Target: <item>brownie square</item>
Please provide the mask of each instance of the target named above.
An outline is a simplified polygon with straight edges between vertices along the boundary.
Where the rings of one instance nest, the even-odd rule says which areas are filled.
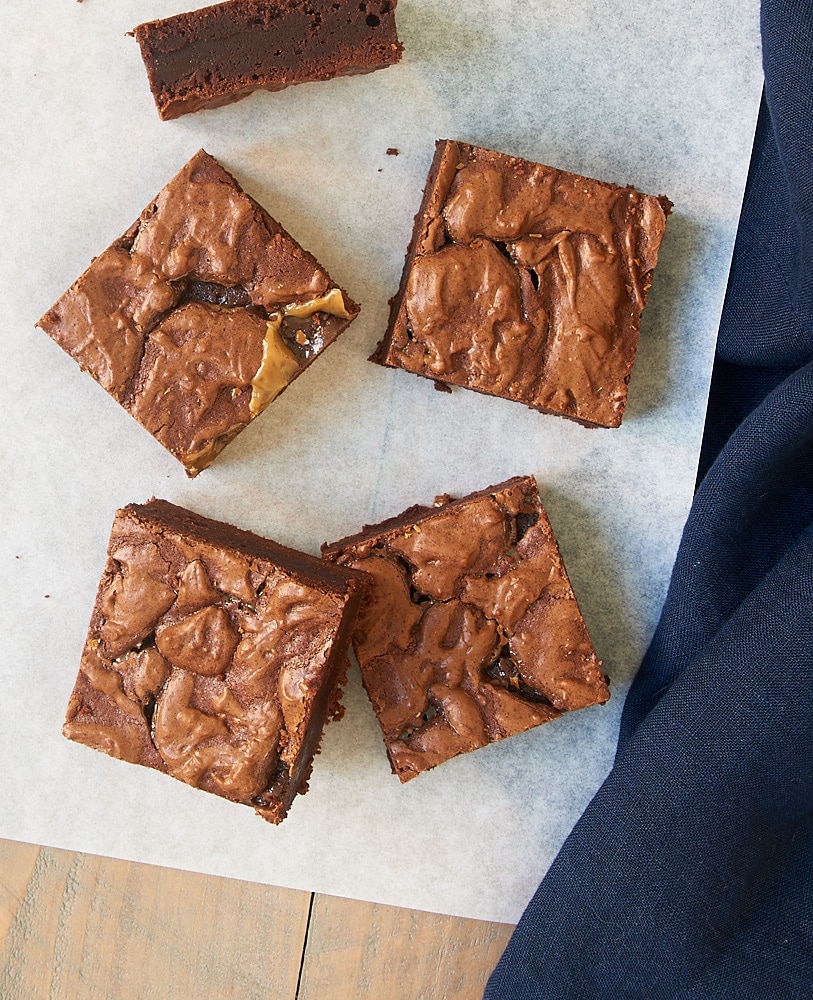
[[[363,577],[227,524],[205,518],[155,498],[144,505],[131,504],[116,513],[103,572],[63,732],[68,738],[126,761],[155,768],[189,784],[248,806],[271,823],[280,823],[297,793],[304,793],[326,719],[340,715],[339,700]]]
[[[103,252],[37,324],[86,370],[194,476],[211,463],[222,449],[330,345],[358,313],[358,308],[321,267],[210,155],[201,150],[183,167],[122,237]]]
[[[404,782],[450,758],[544,723],[566,712],[606,701],[610,697],[607,682],[587,631],[533,477],[518,477],[460,499],[437,497],[434,507],[413,506],[400,515],[322,548],[325,560],[367,573],[371,580],[352,638],[366,688],[380,722],[393,771]]]
[[[132,31],[139,44],[160,118],[167,120],[201,109],[227,105],[257,90],[278,91],[292,84],[366,73],[399,62],[403,49],[396,32],[395,16],[396,0],[232,0],[140,25]]]
[[[430,378],[440,386],[456,385],[518,401],[540,411],[564,416],[589,426],[615,427],[621,423],[638,342],[640,320],[671,206],[668,198],[651,196],[461,142],[439,140],[397,294],[393,300],[388,331],[370,360]]]

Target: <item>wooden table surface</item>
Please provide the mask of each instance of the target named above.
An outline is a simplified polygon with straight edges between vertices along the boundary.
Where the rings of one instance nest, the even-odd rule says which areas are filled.
[[[101,858],[85,854],[0,840],[0,999],[5,1000],[230,1000],[365,1000],[480,1000],[486,979],[509,939],[511,926],[469,920]]]

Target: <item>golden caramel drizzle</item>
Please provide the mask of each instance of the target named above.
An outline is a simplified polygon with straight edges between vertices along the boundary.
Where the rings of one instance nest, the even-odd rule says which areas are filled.
[[[298,318],[307,318],[319,311],[342,318],[350,319],[350,315],[345,306],[341,289],[337,287],[328,291],[324,295],[308,301],[283,307],[284,315]]]
[[[299,362],[283,341],[279,331],[284,317],[282,312],[267,322],[267,330],[264,341],[262,362],[252,382],[252,395],[249,405],[251,414],[255,417],[265,409],[270,403],[289,383],[299,368]]]
[[[290,382],[300,367],[299,361],[283,341],[280,331],[283,320],[287,317],[307,319],[319,311],[349,320],[350,316],[345,306],[341,289],[333,288],[324,295],[305,302],[286,305],[268,321],[264,342],[262,362],[252,382],[252,395],[249,406],[253,418],[260,414]]]

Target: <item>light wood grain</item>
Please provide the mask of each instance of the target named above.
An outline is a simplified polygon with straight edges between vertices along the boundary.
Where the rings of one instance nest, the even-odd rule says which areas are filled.
[[[298,1000],[474,1000],[480,1000],[488,976],[497,962],[513,929],[507,925],[469,920],[325,896],[317,894],[313,907]]]
[[[36,846],[0,840],[0,942],[5,939],[17,911],[25,897],[28,884],[36,865],[39,850]]]
[[[179,1000],[295,998],[307,927],[310,894],[187,873],[0,841],[0,863],[3,891],[0,915],[0,997],[5,1000]]]
[[[0,1000],[269,1000],[477,1000],[510,935],[510,927],[140,865],[0,840]]]

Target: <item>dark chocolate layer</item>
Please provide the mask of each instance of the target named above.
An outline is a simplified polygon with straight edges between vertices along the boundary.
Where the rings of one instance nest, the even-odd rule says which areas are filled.
[[[139,43],[160,117],[169,119],[194,110],[230,103],[258,89],[278,90],[292,84],[368,72],[398,62],[403,50],[396,33],[395,18],[396,0],[234,0],[138,26],[133,33]]]
[[[566,416],[588,425],[612,427],[621,423],[638,340],[640,320],[671,205],[667,198],[651,196],[481,148],[444,140],[439,143],[415,226],[398,295],[394,298],[389,329],[371,360],[419,374],[444,384],[457,385],[522,402],[538,410]]]
[[[367,690],[381,725],[393,769],[403,782],[452,757],[546,722],[564,712],[607,701],[609,692],[532,477],[519,477],[459,500],[439,497],[435,508],[417,507],[322,549],[326,559],[367,573],[371,580],[352,640]]]

